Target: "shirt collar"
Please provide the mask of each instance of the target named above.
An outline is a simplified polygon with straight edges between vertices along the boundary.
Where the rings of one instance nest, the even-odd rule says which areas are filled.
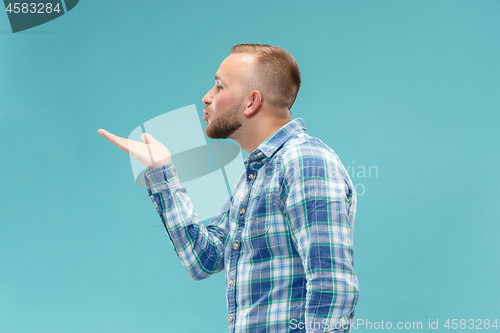
[[[285,124],[285,125],[275,132],[257,147],[247,158],[244,162],[254,162],[257,160],[261,160],[265,157],[269,158],[273,156],[276,151],[289,139],[293,136],[298,133],[305,132],[306,130],[304,122],[302,118],[297,118]]]

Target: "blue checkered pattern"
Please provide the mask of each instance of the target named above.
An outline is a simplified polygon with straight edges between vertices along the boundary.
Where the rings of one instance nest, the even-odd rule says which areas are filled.
[[[357,278],[354,269],[353,237],[356,207],[356,197],[353,184],[335,152],[318,139],[307,135],[303,120],[299,118],[288,123],[272,135],[244,160],[246,171],[234,186],[233,195],[225,203],[219,213],[207,227],[201,224],[185,189],[181,186],[173,163],[147,171],[145,176],[148,192],[161,218],[178,257],[193,279],[200,280],[225,270],[229,332],[245,333],[256,332],[327,332],[342,325],[348,329],[339,329],[334,332],[349,332],[348,322],[353,319],[359,291]]]

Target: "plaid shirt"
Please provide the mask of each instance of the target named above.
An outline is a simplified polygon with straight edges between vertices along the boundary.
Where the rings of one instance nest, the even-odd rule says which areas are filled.
[[[358,299],[358,282],[354,269],[353,236],[356,206],[356,197],[353,184],[335,152],[320,140],[307,134],[302,119],[298,118],[288,123],[268,138],[244,160],[246,172],[239,178],[232,195],[208,226],[201,224],[186,191],[180,184],[173,162],[145,172],[145,178],[149,194],[161,218],[178,257],[193,279],[202,280],[225,269],[229,332],[326,332],[344,325],[338,332],[351,330],[348,324],[354,317],[354,308]]]

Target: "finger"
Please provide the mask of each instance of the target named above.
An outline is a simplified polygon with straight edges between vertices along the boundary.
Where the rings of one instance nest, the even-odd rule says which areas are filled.
[[[128,153],[129,153],[129,146],[128,139],[122,138],[115,135],[103,129],[99,129],[98,132],[100,134],[111,142],[113,143],[121,149]]]
[[[116,144],[114,140],[115,137],[117,137],[113,134],[103,129],[99,129],[98,132],[100,134],[108,140],[113,143]]]

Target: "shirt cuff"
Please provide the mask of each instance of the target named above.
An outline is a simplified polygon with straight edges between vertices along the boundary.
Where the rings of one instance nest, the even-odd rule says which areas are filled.
[[[161,190],[157,187],[160,185],[166,185],[171,188],[180,186],[180,182],[174,165],[172,161],[167,164],[153,169],[149,169],[145,171],[144,176],[145,182],[148,190],[154,190],[156,189]]]

